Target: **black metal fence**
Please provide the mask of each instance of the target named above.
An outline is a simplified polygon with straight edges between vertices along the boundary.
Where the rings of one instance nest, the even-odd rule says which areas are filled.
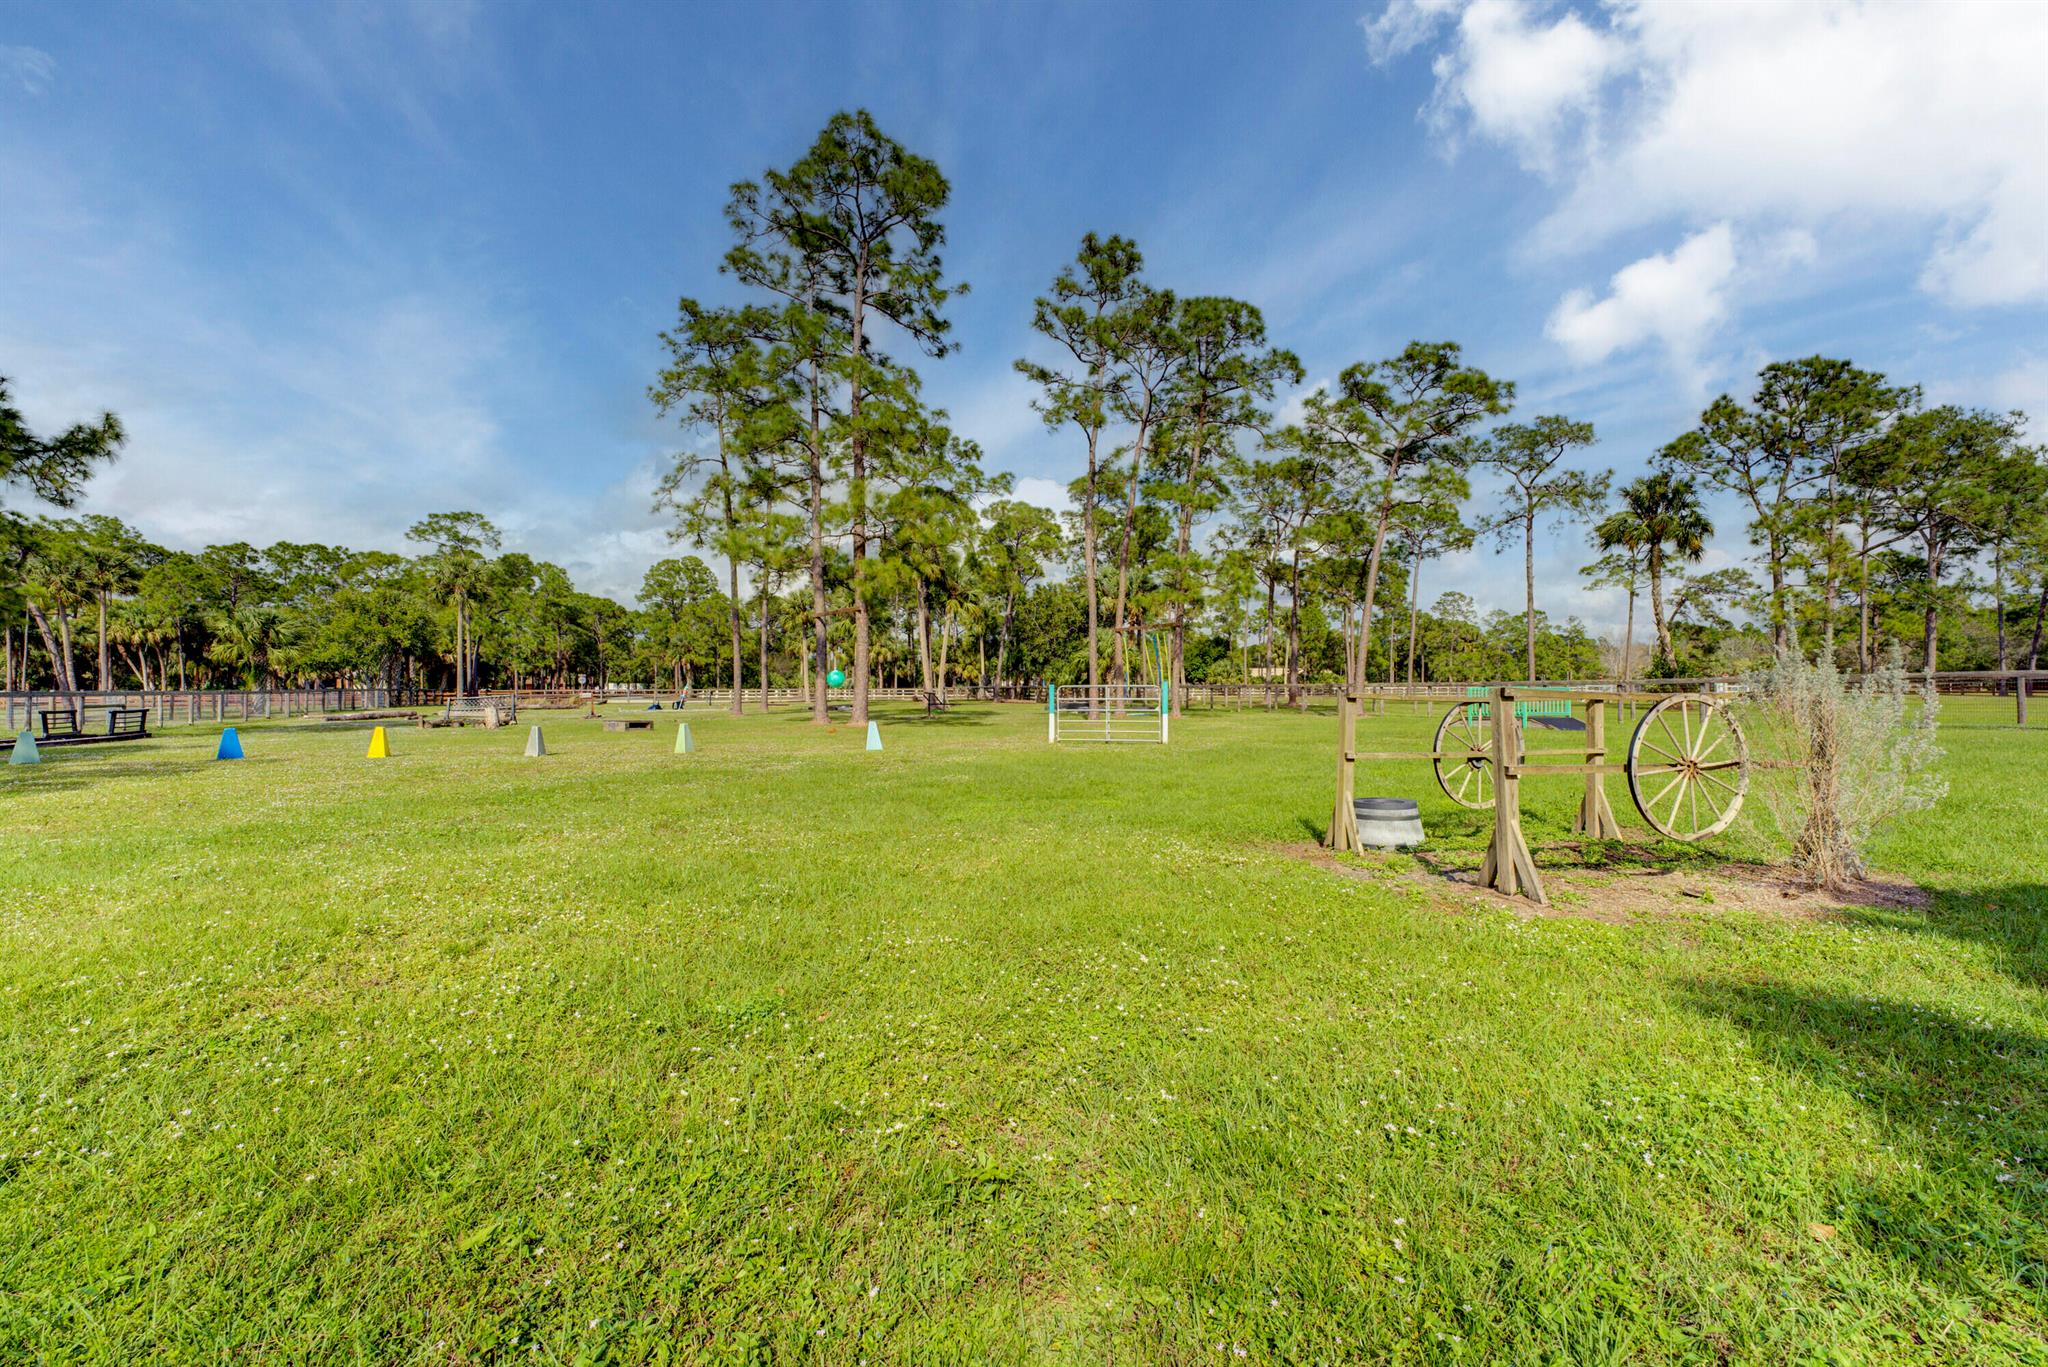
[[[83,725],[92,714],[114,708],[146,709],[151,729],[203,723],[219,723],[375,709],[391,706],[389,690],[381,688],[297,688],[287,689],[232,690],[18,691],[0,693],[0,712],[4,712],[4,729],[11,733],[41,724],[40,712],[73,712]]]

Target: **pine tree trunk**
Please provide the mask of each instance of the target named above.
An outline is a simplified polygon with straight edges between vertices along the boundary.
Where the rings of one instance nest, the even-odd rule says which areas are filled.
[[[1625,634],[1622,651],[1621,678],[1624,685],[1631,680],[1633,630],[1633,617],[1637,594],[1632,584],[1628,594],[1626,614]]]
[[[813,723],[820,726],[829,724],[828,698],[826,681],[828,652],[829,603],[826,589],[823,526],[824,461],[818,363],[814,356],[810,362],[810,421],[811,443],[808,455],[809,476],[810,558],[809,568],[812,587],[814,630],[813,655],[805,667],[808,677],[806,685],[812,701]]]
[[[729,556],[729,593],[731,640],[731,691],[730,712],[737,717],[744,713],[742,668],[743,648],[743,622],[739,586],[737,558]],[[728,522],[730,531],[730,504],[728,499]]]
[[[768,643],[769,629],[770,598],[766,586],[766,577],[764,573],[760,589],[759,599],[760,603],[758,638],[758,683],[760,691],[761,709],[764,714],[769,710],[769,647]]]
[[[1128,628],[1127,615],[1129,574],[1134,524],[1148,423],[1141,418],[1132,449],[1132,467],[1124,514],[1119,558],[1114,627],[1115,635],[1115,681],[1120,684],[1128,683]]]
[[[1298,547],[1293,554],[1290,566],[1290,607],[1288,621],[1286,668],[1287,701],[1290,706],[1298,703],[1301,697],[1299,675],[1300,577],[1300,553]]]
[[[1781,650],[1789,648],[1792,642],[1792,636],[1789,610],[1787,606],[1783,558],[1773,539],[1770,555],[1771,598],[1774,647]]]
[[[1928,600],[1924,609],[1923,625],[1924,643],[1924,670],[1930,674],[1935,671],[1937,663],[1938,601],[1941,553],[1930,543],[1927,547],[1927,582]]]
[[[920,575],[916,580],[916,638],[921,674],[921,684],[923,691],[929,694],[935,693],[930,632],[930,621],[926,581]]]
[[[2029,650],[2029,670],[2039,669],[2040,650],[2043,633],[2044,622],[2048,622],[2048,569],[2044,569],[2041,591],[2037,600],[2037,610]],[[26,643],[24,641],[24,674]]]
[[[1826,498],[1829,512],[1829,518],[1825,551],[1826,575],[1824,589],[1824,616],[1822,654],[1829,662],[1833,664],[1836,627],[1835,619],[1838,599],[1838,579],[1836,552],[1840,524],[1836,472],[1831,464]]]
[[[1195,439],[1191,444],[1184,485],[1187,497],[1177,516],[1176,554],[1179,573],[1185,575],[1191,550],[1192,530],[1195,515],[1193,501],[1203,459],[1206,434],[1206,415],[1198,408]],[[1189,603],[1186,596],[1176,593],[1175,618],[1171,629],[1168,674],[1172,684],[1171,712],[1177,717],[1184,712],[1183,697],[1185,689],[1185,635]],[[1162,687],[1168,679],[1161,679]]]
[[[866,294],[866,259],[864,251],[854,273],[850,318],[850,354],[857,364],[850,382],[848,409],[851,465],[848,496],[851,507],[851,570],[854,628],[852,722],[862,726],[868,719],[868,697],[870,662],[870,627],[865,590],[866,557],[868,537],[866,495],[866,439],[861,423],[864,388],[857,365],[864,356],[863,337]]]
[[[1419,545],[1416,554],[1412,557],[1410,575],[1411,579],[1410,628],[1407,653],[1406,675],[1408,687],[1412,690],[1415,683],[1416,659],[1419,617],[1419,569],[1422,557]]]
[[[1395,490],[1398,483],[1400,460],[1397,454],[1389,460],[1386,474],[1387,480],[1375,526],[1374,537],[1368,561],[1367,577],[1361,610],[1358,658],[1351,677],[1347,678],[1347,691],[1356,695],[1360,690],[1370,639],[1370,623],[1386,536],[1393,508]]]
[[[1871,629],[1869,564],[1870,552],[1868,532],[1866,527],[1859,557],[1860,564],[1859,609],[1859,634],[1858,649],[1859,669],[1866,674],[1871,670],[1871,654],[1870,633]]]
[[[999,639],[999,645],[996,662],[996,678],[999,689],[1006,681],[1007,675],[1007,648],[1012,636],[1014,613],[1014,595],[1006,595]]]
[[[1994,550],[1994,608],[1996,620],[1996,649],[1997,669],[2004,672],[2008,667],[2008,652],[2007,629],[2003,592],[2003,542]],[[2002,681],[2000,687],[2002,694],[2004,685]]]
[[[1534,597],[1533,545],[1534,513],[1532,509],[1525,516],[1525,613],[1527,682],[1534,683],[1536,679],[1536,635]]]
[[[1096,514],[1098,473],[1097,456],[1100,431],[1099,427],[1088,430],[1087,478],[1084,490],[1083,517],[1083,560],[1088,640],[1089,719],[1095,718],[1100,689],[1098,555]]]
[[[1274,707],[1273,676],[1275,666],[1275,649],[1276,581],[1267,576],[1266,583],[1267,591],[1265,621],[1265,674],[1263,689],[1268,710]]]

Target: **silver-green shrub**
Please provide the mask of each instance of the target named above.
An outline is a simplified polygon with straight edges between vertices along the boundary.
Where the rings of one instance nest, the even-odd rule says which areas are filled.
[[[1938,701],[1930,680],[1913,706],[1913,689],[1895,646],[1883,666],[1857,680],[1843,675],[1830,660],[1809,661],[1794,652],[1782,652],[1762,677],[1749,708],[1749,728],[1764,757],[1786,763],[1790,775],[1773,774],[1758,786],[1762,808],[1791,845],[1793,865],[1806,880],[1818,887],[1840,887],[1865,875],[1865,843],[1887,820],[1931,806],[1947,792],[1946,780],[1934,770],[1942,754],[1937,742]]]

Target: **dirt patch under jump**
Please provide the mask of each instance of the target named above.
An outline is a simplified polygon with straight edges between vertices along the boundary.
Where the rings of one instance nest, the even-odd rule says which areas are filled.
[[[1341,876],[1375,883],[1417,885],[1446,907],[1497,906],[1525,916],[1571,917],[1617,923],[1648,916],[1693,913],[1712,907],[1791,917],[1822,917],[1859,908],[1916,909],[1928,906],[1929,894],[1915,884],[1867,878],[1850,888],[1831,891],[1808,888],[1783,867],[1746,863],[1706,863],[1674,857],[1654,846],[1604,844],[1581,852],[1586,862],[1560,865],[1538,862],[1550,904],[1546,906],[1478,886],[1480,852],[1336,855],[1316,844],[1301,842],[1283,846],[1286,853]],[[1577,847],[1552,844],[1542,854],[1570,853]]]

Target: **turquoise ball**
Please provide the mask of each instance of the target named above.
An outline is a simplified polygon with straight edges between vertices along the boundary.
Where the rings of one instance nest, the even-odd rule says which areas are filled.
[[[827,676],[826,681],[831,688],[840,688],[845,684],[846,676],[842,670],[834,669]]]

